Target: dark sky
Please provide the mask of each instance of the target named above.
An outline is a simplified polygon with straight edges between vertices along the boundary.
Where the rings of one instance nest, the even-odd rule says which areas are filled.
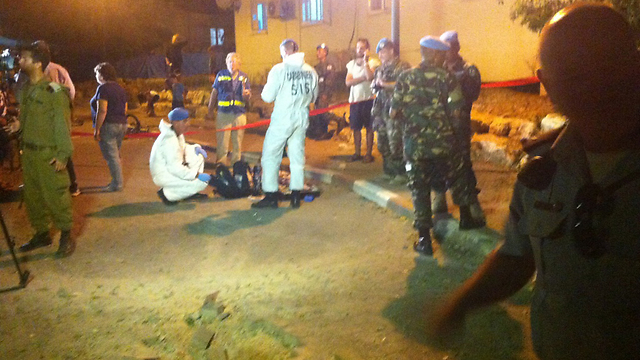
[[[68,68],[73,78],[80,80],[93,78],[92,68],[98,63],[104,61],[114,62],[120,59],[146,53],[155,49],[160,49],[170,41],[172,32],[168,24],[175,1],[183,8],[190,11],[205,12],[215,11],[215,1],[211,0],[85,0],[0,0],[0,34],[6,37],[24,41],[45,40],[52,46],[54,61],[62,64]]]

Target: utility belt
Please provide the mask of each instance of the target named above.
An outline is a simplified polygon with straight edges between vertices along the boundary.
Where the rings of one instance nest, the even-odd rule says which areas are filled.
[[[42,151],[55,148],[55,146],[49,146],[37,145],[25,142],[22,142],[22,148],[36,151]]]
[[[224,107],[237,106],[244,107],[245,105],[246,104],[242,101],[238,100],[231,100],[229,101],[218,101],[218,106],[220,107]]]

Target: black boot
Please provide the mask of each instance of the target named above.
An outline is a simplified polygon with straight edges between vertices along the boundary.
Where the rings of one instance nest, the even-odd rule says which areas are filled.
[[[278,208],[278,193],[276,192],[265,192],[265,197],[261,200],[258,202],[252,204],[251,207],[254,208]]]
[[[460,215],[459,230],[468,230],[472,229],[481,228],[485,226],[485,221],[481,218],[475,218],[471,215],[470,206],[460,206]]]
[[[56,253],[56,257],[60,258],[70,256],[75,251],[76,245],[75,239],[72,238],[70,230],[66,230],[61,232],[60,241],[59,247]]]
[[[292,190],[291,193],[291,208],[295,209],[300,208],[301,204],[301,192],[298,190]]]
[[[25,252],[33,250],[37,248],[43,247],[51,245],[52,241],[49,235],[49,231],[45,232],[38,233],[33,237],[26,243],[19,247],[19,252]]]
[[[419,253],[428,256],[433,256],[433,250],[431,242],[430,230],[429,228],[419,229],[419,238],[413,245],[414,250]]]
[[[171,201],[167,199],[163,192],[163,189],[159,189],[157,193],[158,197],[162,200],[163,204],[170,206],[176,205],[179,202],[173,201]]]

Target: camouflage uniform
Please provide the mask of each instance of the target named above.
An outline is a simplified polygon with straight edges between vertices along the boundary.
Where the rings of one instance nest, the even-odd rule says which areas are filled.
[[[475,188],[469,188],[461,175],[464,161],[455,144],[457,140],[451,120],[451,114],[458,112],[462,104],[462,93],[454,76],[442,68],[423,62],[417,67],[404,72],[399,76],[391,102],[392,109],[397,110],[395,118],[402,128],[406,168],[413,200],[415,212],[414,227],[420,230],[433,227],[430,194],[435,181],[450,183],[454,202],[460,206],[469,205],[476,197]]]
[[[374,92],[376,95],[371,112],[374,123],[374,128],[378,133],[378,149],[383,158],[383,173],[393,176],[405,174],[402,144],[402,133],[397,122],[390,118],[389,112],[393,90],[374,88]],[[395,82],[400,74],[404,71],[410,68],[409,64],[396,59],[390,63],[379,66],[374,73],[374,79],[380,78],[385,82]]]
[[[55,225],[59,230],[66,231],[72,228],[72,219],[71,196],[69,192],[70,179],[67,171],[55,171],[54,165],[50,163],[54,158],[66,163],[70,158],[73,150],[70,134],[70,100],[67,88],[44,79],[36,84],[28,84],[22,89],[20,118],[21,128],[21,140],[24,188],[24,198],[30,222],[37,233],[49,232],[49,217],[51,217]]]
[[[464,99],[458,115],[453,120],[455,135],[457,139],[458,151],[462,154],[464,162],[464,175],[469,187],[477,187],[477,181],[472,166],[470,151],[471,129],[471,111],[473,103],[479,96],[481,88],[481,77],[477,67],[464,61],[459,55],[455,62],[445,62],[444,67],[448,69],[454,74],[460,85]],[[442,183],[434,184],[434,190],[441,192],[446,192],[446,184]]]

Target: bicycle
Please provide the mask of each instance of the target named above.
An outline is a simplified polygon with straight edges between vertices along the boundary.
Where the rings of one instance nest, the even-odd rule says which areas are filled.
[[[126,117],[126,121],[127,127],[125,135],[137,134],[141,132],[141,124],[137,116],[127,112]],[[86,120],[91,118],[87,116],[83,117],[79,116],[72,119],[72,126],[77,127],[83,125]]]

